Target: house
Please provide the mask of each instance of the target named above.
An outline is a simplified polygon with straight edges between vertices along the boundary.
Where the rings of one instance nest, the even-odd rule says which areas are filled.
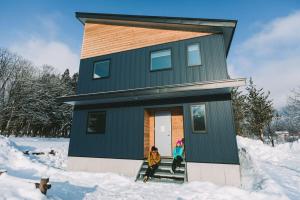
[[[68,169],[101,172],[114,172],[130,176],[136,176],[149,152],[150,147],[154,145],[158,148],[161,155],[166,159],[172,156],[171,152],[178,139],[185,139],[185,180],[192,181],[196,180],[211,181],[219,184],[240,185],[240,169],[231,102],[231,88],[245,85],[245,78],[231,79],[228,74],[226,61],[237,21],[233,20],[207,19],[168,17],[125,15],[113,14],[76,13],[76,17],[84,25],[84,33],[81,54],[77,95],[61,97],[59,101],[74,105],[73,119],[68,156]]]

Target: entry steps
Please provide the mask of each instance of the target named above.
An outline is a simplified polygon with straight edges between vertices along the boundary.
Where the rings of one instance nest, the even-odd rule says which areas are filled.
[[[176,171],[173,175],[170,171],[172,164],[173,159],[171,158],[162,158],[160,164],[153,177],[154,178],[149,179],[150,182],[157,182],[176,183],[184,183],[186,179],[186,165],[185,161],[182,161],[181,166],[176,168]],[[146,158],[143,163],[137,176],[137,181],[143,181],[144,176],[146,171],[148,167],[148,162]]]

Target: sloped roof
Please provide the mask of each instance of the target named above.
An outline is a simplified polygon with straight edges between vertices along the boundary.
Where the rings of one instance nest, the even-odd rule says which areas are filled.
[[[224,36],[224,40],[226,51],[226,55],[228,54],[231,43],[234,33],[237,22],[237,20],[217,19],[196,18],[176,17],[150,16],[134,15],[114,14],[98,13],[94,13],[76,12],[76,18],[83,24],[90,22],[91,23],[96,23],[111,24],[128,26],[147,27],[162,29],[178,30],[193,31],[205,32],[218,33],[222,33]]]

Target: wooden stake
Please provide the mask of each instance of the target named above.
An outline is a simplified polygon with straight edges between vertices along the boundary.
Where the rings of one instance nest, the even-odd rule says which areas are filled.
[[[0,170],[0,176],[4,173],[8,172],[5,170]]]
[[[42,194],[43,193],[45,196],[47,192],[47,190],[51,188],[51,184],[48,184],[49,180],[49,178],[41,178],[40,183],[35,183],[36,188],[39,188]]]

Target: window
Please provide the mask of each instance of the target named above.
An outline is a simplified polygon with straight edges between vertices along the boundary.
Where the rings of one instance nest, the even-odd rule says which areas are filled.
[[[94,71],[93,78],[96,79],[107,77],[109,76],[110,60],[104,60],[102,61],[98,61],[94,63]]]
[[[166,49],[168,50],[163,50],[152,52],[151,53],[151,71],[158,70],[167,69],[171,68],[171,49]]]
[[[205,132],[206,130],[206,111],[205,104],[201,104],[199,105],[192,105],[191,107],[192,125],[193,132]]]
[[[197,66],[202,64],[201,61],[201,57],[199,44],[192,44],[187,47],[187,56],[188,66]]]
[[[102,111],[100,112],[89,112],[88,114],[87,131],[89,133],[105,133],[106,121],[106,112]]]

